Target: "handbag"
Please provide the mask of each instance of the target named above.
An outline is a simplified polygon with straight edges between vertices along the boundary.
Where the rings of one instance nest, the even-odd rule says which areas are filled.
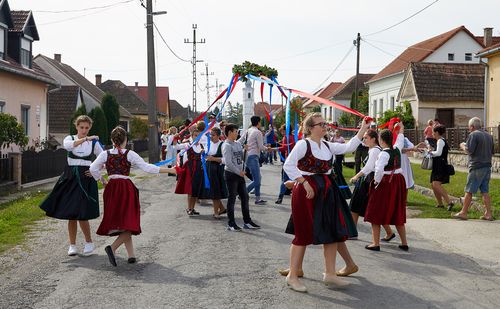
[[[425,170],[432,170],[433,160],[432,156],[428,155],[425,155],[423,159],[421,164],[421,168]]]
[[[455,175],[455,170],[453,165],[449,164],[446,165],[446,170],[447,174],[451,176],[451,175]]]

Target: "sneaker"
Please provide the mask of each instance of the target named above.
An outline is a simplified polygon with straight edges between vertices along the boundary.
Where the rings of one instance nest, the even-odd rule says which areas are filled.
[[[75,256],[79,253],[78,252],[76,245],[71,244],[69,247],[68,252],[68,256]]]
[[[282,204],[283,198],[283,197],[284,196],[280,195],[275,202],[275,204]]]
[[[267,201],[262,199],[259,199],[255,201],[255,204],[258,205],[262,205],[267,203]]]
[[[246,229],[260,229],[261,227],[253,222],[251,221],[248,223],[246,223],[242,226]]]
[[[241,228],[235,224],[233,225],[228,225],[226,229],[229,231],[241,231]]]
[[[194,209],[191,210],[193,216],[194,215],[199,215],[201,214]]]
[[[193,215],[193,210],[191,209],[186,209],[186,214],[187,212],[188,216],[193,216],[194,214]]]
[[[95,246],[94,244],[90,242],[91,243],[85,243],[83,253],[84,256],[88,256],[92,254],[95,248]]]

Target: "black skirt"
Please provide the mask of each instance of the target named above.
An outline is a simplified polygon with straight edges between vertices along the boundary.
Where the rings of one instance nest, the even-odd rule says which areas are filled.
[[[97,183],[93,177],[86,176],[84,173],[89,170],[89,166],[66,166],[64,171],[55,185],[52,191],[42,203],[39,207],[45,211],[47,216],[59,219],[72,220],[89,220],[99,217],[99,204]]]
[[[216,162],[208,161],[206,165],[210,185],[209,189],[205,188],[204,174],[202,176],[202,183],[200,187],[200,193],[198,194],[198,198],[203,199],[226,199],[228,196],[228,192],[224,176],[224,166]]]
[[[352,197],[350,201],[350,205],[349,205],[351,212],[357,213],[360,216],[364,217],[366,209],[368,202],[370,185],[374,177],[374,172],[372,172],[367,175],[358,179],[355,186]]]
[[[334,180],[335,182],[339,188],[342,197],[346,200],[351,198],[352,194],[349,187],[346,182],[344,176],[343,176],[341,167],[338,166],[338,164],[334,164],[334,173],[335,171]]]
[[[432,170],[430,178],[430,182],[437,181],[442,182],[440,183],[445,184],[449,183],[449,178],[450,178],[446,167],[447,163],[447,162],[444,158],[440,157],[434,157],[433,159],[433,163]]]

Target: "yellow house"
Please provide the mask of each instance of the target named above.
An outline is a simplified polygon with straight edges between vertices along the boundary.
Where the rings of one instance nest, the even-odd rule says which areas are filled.
[[[482,62],[486,64],[485,87],[486,92],[485,96],[486,102],[486,120],[485,122],[487,127],[495,127],[500,125],[500,43],[490,46],[480,51],[476,56],[481,58]]]

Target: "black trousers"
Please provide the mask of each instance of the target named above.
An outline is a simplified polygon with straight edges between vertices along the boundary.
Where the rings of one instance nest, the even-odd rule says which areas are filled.
[[[368,152],[369,148],[365,146],[361,145],[359,145],[355,152],[355,171],[356,175],[361,169],[361,165],[368,155]]]
[[[249,197],[246,186],[245,179],[239,175],[232,173],[233,172],[224,171],[224,175],[228,191],[227,211],[228,221],[228,225],[235,225],[234,212],[234,207],[237,194],[241,200],[241,204],[242,212],[244,223],[248,223],[252,221],[251,220],[249,210]]]

